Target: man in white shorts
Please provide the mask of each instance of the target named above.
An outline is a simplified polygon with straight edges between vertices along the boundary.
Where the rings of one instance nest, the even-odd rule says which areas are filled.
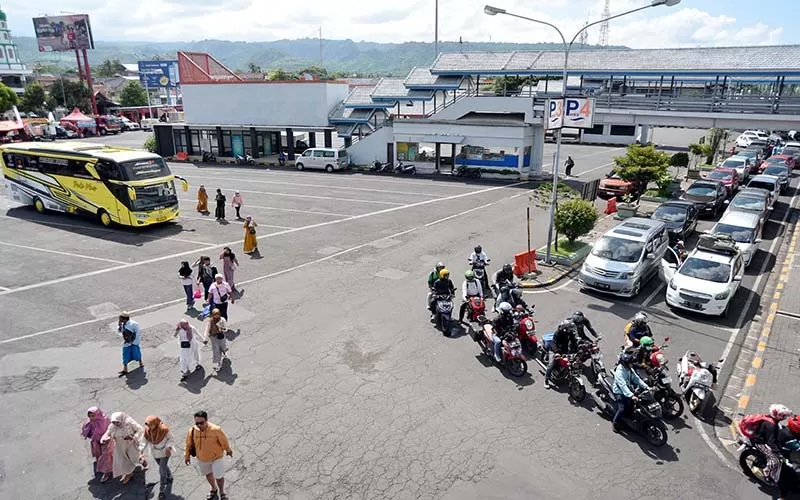
[[[223,460],[225,455],[232,457],[233,453],[227,437],[222,429],[218,426],[208,422],[207,412],[201,410],[194,414],[195,425],[191,427],[187,433],[185,445],[185,464],[190,465],[192,456],[196,457],[196,463],[201,474],[205,476],[211,487],[207,500],[227,500],[227,496],[224,490],[224,479],[225,465]]]

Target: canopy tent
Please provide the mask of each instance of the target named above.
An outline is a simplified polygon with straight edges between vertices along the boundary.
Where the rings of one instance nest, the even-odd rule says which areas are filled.
[[[23,123],[10,120],[6,121],[0,121],[0,133],[4,133],[12,131],[21,130],[25,127],[24,123]]]
[[[96,126],[96,121],[91,117],[84,115],[76,106],[70,114],[60,119],[60,121],[65,122],[70,122],[74,124],[80,128],[92,128]]]

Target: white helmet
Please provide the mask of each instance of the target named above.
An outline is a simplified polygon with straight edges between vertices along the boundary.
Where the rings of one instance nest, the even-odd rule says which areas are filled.
[[[632,322],[633,324],[642,325],[646,325],[648,322],[648,317],[646,313],[642,311],[636,313],[634,317],[632,318]]]
[[[497,307],[498,311],[500,311],[500,313],[511,313],[513,309],[513,308],[510,303],[506,302],[501,302]]]
[[[771,417],[777,420],[781,421],[787,418],[792,415],[792,412],[785,406],[781,404],[772,404],[769,408],[769,413]]]

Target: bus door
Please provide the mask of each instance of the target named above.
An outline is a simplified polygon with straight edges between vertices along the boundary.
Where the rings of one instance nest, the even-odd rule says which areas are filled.
[[[85,169],[89,174],[97,183],[96,197],[95,202],[112,217],[112,220],[117,221],[122,224],[131,224],[128,210],[124,210],[121,205],[120,200],[124,202],[129,199],[129,195],[127,186],[112,181],[119,177],[114,172],[110,171],[106,162],[100,162],[96,163],[88,162],[85,165]]]

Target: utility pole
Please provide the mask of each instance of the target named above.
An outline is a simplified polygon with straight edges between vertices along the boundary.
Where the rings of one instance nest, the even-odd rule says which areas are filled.
[[[610,0],[605,0],[605,4],[602,16],[603,21],[600,26],[600,34],[599,45],[603,48],[607,48],[609,43],[609,24],[608,19],[610,16]]]
[[[435,0],[435,36],[434,43],[435,55],[435,59],[439,54],[439,47],[438,49],[439,41],[438,29],[439,27],[439,1]]]

